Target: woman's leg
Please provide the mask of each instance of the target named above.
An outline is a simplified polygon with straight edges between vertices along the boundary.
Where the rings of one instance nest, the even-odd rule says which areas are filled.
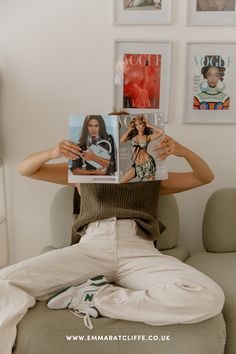
[[[222,290],[215,282],[205,275],[173,257],[163,255],[159,251],[155,249],[151,241],[147,241],[136,235],[134,231],[130,230],[125,231],[125,228],[118,225],[117,271],[115,279],[117,286],[108,286],[95,295],[95,303],[102,315],[113,318],[145,322],[154,325],[161,325],[181,323],[191,323],[203,321],[216,315],[221,312],[224,301],[224,295]]]
[[[114,260],[112,245],[104,240],[95,240],[89,242],[81,241],[81,243],[58,250],[52,251],[5,268],[0,271],[0,340],[1,346],[0,353],[6,354],[10,354],[15,340],[16,332],[16,326],[26,313],[29,307],[33,307],[35,303],[35,299],[41,299],[54,292],[62,288],[82,283],[90,278],[100,274],[105,275],[111,282],[114,270],[113,264]]]
[[[135,179],[135,168],[131,167],[124,175],[122,179],[122,183],[127,183],[133,179],[134,177]]]

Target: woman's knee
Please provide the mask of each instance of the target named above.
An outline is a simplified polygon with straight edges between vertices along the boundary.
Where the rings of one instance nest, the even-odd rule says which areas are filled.
[[[223,307],[225,298],[223,291],[218,284],[213,281],[210,278],[208,284],[204,283],[204,285],[196,283],[186,281],[177,283],[175,284],[183,290],[182,296],[186,301],[186,306],[191,307],[195,313],[201,315],[203,320],[204,319],[210,318],[215,316],[221,312]]]

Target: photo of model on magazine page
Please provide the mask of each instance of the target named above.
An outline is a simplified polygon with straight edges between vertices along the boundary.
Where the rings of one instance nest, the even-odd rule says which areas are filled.
[[[151,114],[139,114],[107,115],[75,115],[69,117],[69,139],[80,147],[80,155],[78,159],[68,162],[68,181],[71,183],[116,183],[141,182],[168,179],[168,177],[165,160],[159,160],[156,149],[161,142],[165,139],[164,126],[164,118],[162,113],[155,113]]]

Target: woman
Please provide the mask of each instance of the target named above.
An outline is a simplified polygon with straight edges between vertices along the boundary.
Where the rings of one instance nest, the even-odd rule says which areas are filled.
[[[71,170],[74,175],[112,175],[116,171],[115,154],[115,144],[112,135],[107,133],[105,123],[102,116],[96,115],[90,115],[85,118],[83,125],[81,134],[78,145],[80,150],[79,151],[79,158],[73,161],[72,164]],[[102,147],[106,158],[95,153],[92,148],[97,146]]]
[[[221,56],[212,55],[208,55],[204,57],[204,65],[201,70],[202,76],[203,74],[204,81],[200,83],[200,89],[201,91],[194,96],[194,109],[207,110],[228,110],[230,105],[230,99],[228,95],[224,93],[225,87],[224,83],[225,67],[225,62]]]
[[[167,180],[141,183],[111,184],[75,184],[74,187],[79,191],[81,198],[81,209],[80,214],[74,225],[74,230],[81,238],[80,242],[59,250],[55,250],[0,270],[0,309],[1,313],[0,334],[1,349],[4,354],[10,354],[16,335],[16,326],[30,307],[34,306],[36,299],[40,300],[48,298],[48,307],[52,309],[69,308],[77,314],[84,314],[87,327],[92,328],[90,317],[106,316],[112,318],[144,322],[153,325],[162,325],[178,323],[192,323],[202,321],[221,313],[225,297],[220,287],[212,280],[195,269],[172,257],[161,254],[152,244],[160,232],[158,224],[157,205],[159,193],[164,194],[175,193],[198,187],[211,182],[214,176],[210,168],[203,159],[187,148],[167,136],[160,146],[163,159],[171,155],[184,158],[190,166],[189,172],[170,172]],[[62,157],[76,161],[80,153],[80,148],[70,141],[62,140],[59,144],[49,149],[32,154],[20,163],[18,170],[20,174],[34,179],[67,185],[67,163],[47,163]]]
[[[146,118],[142,114],[133,118],[129,124],[128,129],[123,135],[120,140],[120,143],[124,143],[131,139],[131,145],[133,149],[133,153],[131,158],[133,162],[132,167],[127,171],[123,177],[122,182],[126,183],[133,179],[133,178],[138,177],[140,181],[146,179],[150,181],[155,180],[156,166],[154,158],[147,152],[148,144],[152,141],[158,138],[162,135],[164,136],[164,132],[160,129],[154,125],[150,124]]]

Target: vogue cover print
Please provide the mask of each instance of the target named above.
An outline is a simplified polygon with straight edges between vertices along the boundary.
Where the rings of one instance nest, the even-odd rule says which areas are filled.
[[[225,57],[218,55],[207,55],[203,56],[194,56],[194,67],[193,90],[194,91],[193,108],[196,110],[229,110],[230,106],[230,99],[229,95],[227,91],[227,83],[229,79],[232,65],[232,59],[229,57]]]
[[[197,0],[196,6],[196,10],[199,11],[234,11],[235,9],[235,0]]]
[[[70,116],[69,126],[70,130],[70,140],[78,144],[80,151],[78,159],[69,162],[69,175],[72,175],[80,177],[85,177],[87,182],[91,182],[99,176],[114,176],[117,170],[117,159],[116,140],[118,139],[117,130],[117,121],[112,116],[93,115]]]
[[[162,1],[163,0],[123,0],[124,2],[124,9],[139,10],[139,9],[144,10],[155,10],[153,9],[159,10],[161,9]]]
[[[159,109],[160,105],[160,88],[161,58],[161,54],[124,54],[123,63],[124,67],[123,88],[123,107],[126,108],[152,109],[154,108]]]
[[[121,183],[136,182],[141,182],[167,179],[168,177],[167,169],[165,160],[159,158],[163,152],[162,149],[158,149],[159,144],[165,139],[164,126],[164,117],[162,113],[157,113],[151,114],[135,114],[124,116],[125,115],[120,116],[120,123],[119,127],[120,131],[120,146],[119,150],[120,156],[119,174]]]

